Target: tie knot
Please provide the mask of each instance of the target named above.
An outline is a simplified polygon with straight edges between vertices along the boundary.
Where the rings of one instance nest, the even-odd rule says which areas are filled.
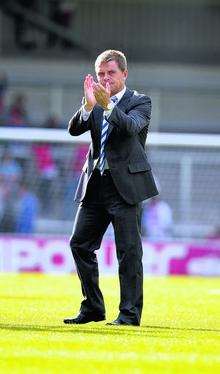
[[[115,104],[117,103],[118,99],[116,96],[112,96],[114,97],[111,97],[111,101]]]

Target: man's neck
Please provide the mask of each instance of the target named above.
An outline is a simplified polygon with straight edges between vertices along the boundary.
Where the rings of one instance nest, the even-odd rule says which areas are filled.
[[[113,95],[111,95],[111,97],[116,96],[119,102],[120,98],[121,99],[124,94],[126,90],[126,86],[125,86],[121,89],[123,90],[121,90],[117,93]]]

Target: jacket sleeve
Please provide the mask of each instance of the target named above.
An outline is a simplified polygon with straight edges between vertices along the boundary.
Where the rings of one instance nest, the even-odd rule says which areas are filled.
[[[82,134],[86,132],[91,129],[91,124],[92,118],[91,120],[92,115],[91,113],[87,121],[84,121],[82,118],[81,107],[73,116],[70,120],[69,123],[68,128],[68,132],[73,136],[77,136]]]
[[[119,107],[115,106],[111,114],[107,119],[110,124],[118,129],[119,131],[124,133],[129,136],[133,136],[139,133],[144,127],[148,127],[150,121],[151,113],[151,99],[145,95],[141,95],[134,99],[127,113],[124,113]]]

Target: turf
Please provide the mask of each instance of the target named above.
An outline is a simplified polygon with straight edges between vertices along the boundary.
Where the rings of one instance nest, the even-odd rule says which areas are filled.
[[[0,373],[7,373],[90,373],[216,373],[220,371],[220,280],[216,278],[146,278],[144,286],[145,294],[145,300],[141,327],[120,327],[106,326],[104,322],[92,323],[79,326],[67,326],[62,323],[63,318],[77,313],[81,297],[78,279],[74,276],[19,274],[21,275],[1,274],[0,279]],[[117,277],[101,277],[101,286],[105,297],[107,313],[107,320],[113,320],[117,316],[119,293]]]

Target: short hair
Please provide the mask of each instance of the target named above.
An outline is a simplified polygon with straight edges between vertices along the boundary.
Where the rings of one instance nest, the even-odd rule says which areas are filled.
[[[106,63],[110,61],[116,61],[121,71],[123,71],[127,70],[127,61],[125,56],[123,52],[116,50],[107,50],[103,52],[96,58],[95,65],[95,71],[101,63]]]

